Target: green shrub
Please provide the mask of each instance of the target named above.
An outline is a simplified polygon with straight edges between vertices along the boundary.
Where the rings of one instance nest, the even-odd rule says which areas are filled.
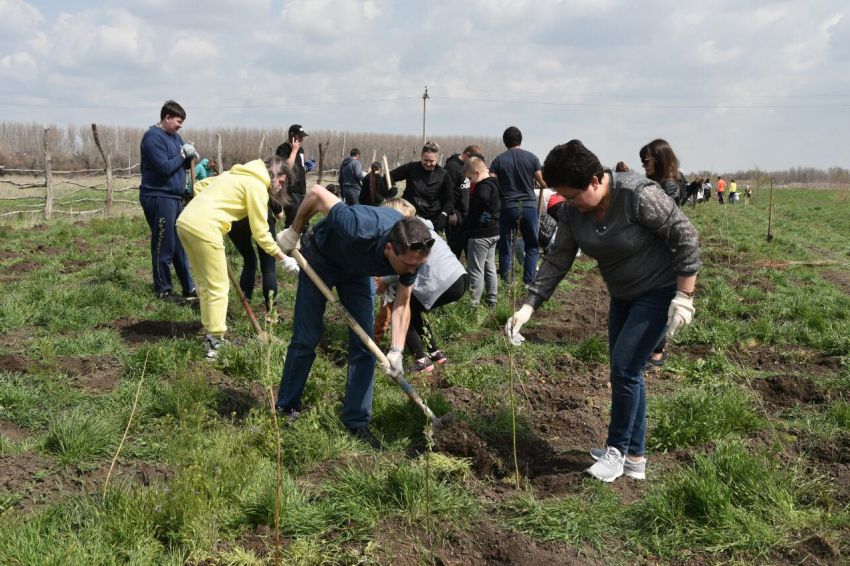
[[[47,451],[57,455],[62,463],[78,462],[89,459],[106,456],[116,447],[120,437],[120,432],[117,427],[103,416],[82,408],[77,408],[61,414],[50,422],[47,432],[44,438],[44,446]]]

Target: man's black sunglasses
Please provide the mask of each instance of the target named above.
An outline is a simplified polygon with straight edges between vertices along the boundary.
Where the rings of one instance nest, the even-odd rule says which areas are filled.
[[[427,249],[430,250],[433,246],[436,240],[432,238],[421,242],[414,242],[407,245],[408,249],[412,251],[419,251],[423,249]]]

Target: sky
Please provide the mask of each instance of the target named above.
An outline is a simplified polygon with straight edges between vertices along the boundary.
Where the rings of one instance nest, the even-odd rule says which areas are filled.
[[[660,136],[671,143],[686,171],[733,171],[757,166],[767,170],[797,166],[850,167],[850,18],[848,1],[663,0],[480,0],[450,1],[328,0],[253,0],[177,3],[167,0],[48,1],[0,0],[0,121],[148,126],[156,122],[162,101],[175,98],[187,111],[186,127],[284,127],[297,122],[305,128],[422,134],[423,89],[428,85],[427,137],[439,141],[440,135],[499,136],[511,124],[523,131],[523,146],[543,158],[553,146],[578,137],[609,166],[621,160],[637,169],[639,147]]]

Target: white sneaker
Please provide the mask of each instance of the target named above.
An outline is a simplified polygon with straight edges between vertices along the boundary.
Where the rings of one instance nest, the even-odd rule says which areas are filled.
[[[624,473],[624,463],[625,457],[621,454],[619,450],[613,447],[608,447],[595,464],[588,469],[587,473],[593,477],[607,483],[612,482]]]
[[[219,351],[222,346],[228,343],[225,339],[221,337],[217,338],[207,333],[204,343],[204,347],[206,351],[205,357],[209,362],[218,359]]]
[[[625,476],[635,479],[642,480],[646,480],[646,458],[644,457],[638,463],[625,458],[623,466]],[[606,449],[592,448],[590,454],[594,460],[598,460],[606,453]]]

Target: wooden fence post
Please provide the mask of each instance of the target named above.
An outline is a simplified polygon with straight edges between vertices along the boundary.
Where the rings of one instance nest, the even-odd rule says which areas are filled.
[[[769,205],[769,219],[768,228],[767,241],[770,242],[773,240],[772,229],[772,221],[774,213],[774,183],[772,179],[771,180],[770,200]]]
[[[219,170],[219,175],[225,171],[224,164],[222,158],[222,147],[221,134],[217,134],[217,163]]]
[[[324,172],[324,161],[325,155],[328,149],[329,144],[329,140],[324,143],[326,144],[319,143],[319,160],[318,165],[319,171],[318,175],[317,184],[322,185],[323,176]]]
[[[93,122],[92,127],[93,136],[97,147],[104,161],[105,166],[107,190],[107,196],[105,208],[107,213],[111,212],[114,200],[114,189],[113,174],[111,164],[111,153],[105,153],[100,140],[96,125]]]
[[[44,150],[45,168],[44,170],[46,191],[45,200],[45,218],[49,220],[52,216],[53,200],[52,173],[52,165],[49,136],[51,128],[47,127],[44,129],[43,146]]]
[[[258,152],[258,159],[262,159],[263,157],[263,148],[265,141],[266,137],[266,133],[265,128],[262,132],[261,140],[260,140]]]

